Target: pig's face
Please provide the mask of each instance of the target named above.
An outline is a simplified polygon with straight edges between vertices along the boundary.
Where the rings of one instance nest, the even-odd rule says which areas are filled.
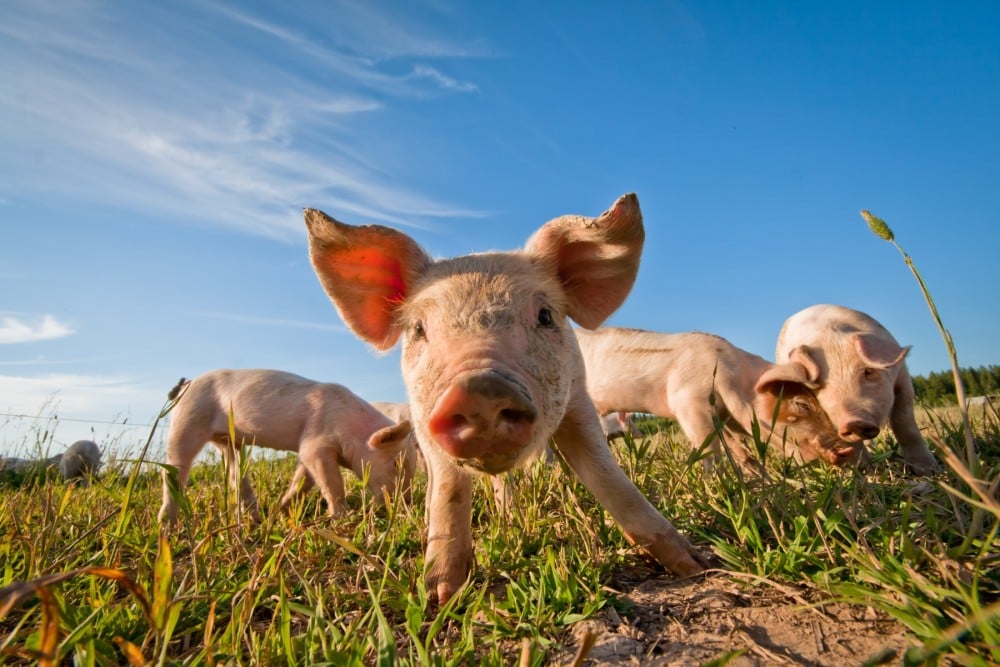
[[[398,231],[379,226],[357,227],[344,225],[315,210],[306,211],[311,257],[318,276],[348,326],[378,349],[388,349],[403,337],[402,367],[414,424],[420,444],[446,456],[454,464],[490,473],[503,472],[527,460],[543,446],[563,420],[574,380],[582,381],[582,362],[567,316],[588,328],[596,327],[621,304],[634,282],[645,233],[635,195],[625,195],[600,217],[562,216],[543,225],[520,252],[473,254],[434,262],[412,239]]]
[[[367,468],[369,490],[378,501],[383,499],[382,491],[383,487],[390,495],[394,492],[398,480],[401,492],[408,500],[412,480],[416,465],[416,451],[412,438],[412,423],[408,420],[404,420],[399,423],[377,430],[369,437],[362,462]]]
[[[565,414],[569,395],[575,339],[567,335],[566,300],[559,282],[527,255],[498,253],[465,257],[438,263],[414,286],[413,295],[399,311],[403,332],[402,370],[421,440],[433,443],[456,464],[490,473],[505,472],[540,451]]]
[[[623,438],[629,433],[633,438],[639,438],[644,436],[644,434],[636,422],[635,414],[628,412],[619,411],[602,416],[602,428],[609,441],[616,438]]]
[[[817,346],[800,346],[792,350],[789,359],[813,367],[812,374],[820,385],[817,394],[821,404],[834,423],[839,437],[850,442],[859,443],[876,437],[887,420],[894,401],[894,385],[909,348],[904,348],[893,342],[872,334],[851,334],[853,335],[831,337]]]
[[[792,441],[797,445],[804,461],[819,458],[831,465],[842,466],[863,460],[865,456],[865,446],[861,443],[853,443],[840,438],[834,425],[812,391],[805,386],[787,382],[782,389],[780,401],[776,400],[772,408],[778,410],[776,423],[780,432],[782,427],[787,428]]]
[[[757,399],[754,406],[759,416],[769,421],[774,420],[773,430],[778,433],[786,432],[791,442],[797,446],[803,460],[808,461],[819,458],[834,466],[841,466],[860,461],[866,456],[863,444],[850,442],[840,437],[834,424],[815,394],[808,369],[800,363],[791,362],[773,366],[761,376],[756,385]]]

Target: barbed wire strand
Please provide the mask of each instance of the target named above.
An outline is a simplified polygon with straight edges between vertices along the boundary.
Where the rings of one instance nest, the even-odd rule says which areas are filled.
[[[147,427],[152,427],[154,424],[148,424],[124,421],[125,422],[64,417],[56,415],[50,416],[0,412],[0,417],[19,418],[38,420],[49,420],[99,424],[123,426]]]

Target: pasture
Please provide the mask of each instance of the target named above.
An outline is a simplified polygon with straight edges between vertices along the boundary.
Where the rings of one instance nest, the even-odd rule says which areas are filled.
[[[286,515],[274,511],[295,466],[295,459],[251,454],[242,458],[265,511],[259,526],[234,512],[221,460],[195,466],[179,526],[168,538],[158,533],[159,467],[118,459],[90,486],[62,483],[40,474],[0,479],[0,661],[10,664],[359,665],[496,665],[637,664],[696,665],[994,664],[1000,660],[1000,544],[995,490],[976,492],[950,467],[933,478],[908,477],[890,435],[880,435],[864,473],[812,464],[802,467],[767,455],[767,478],[745,478],[731,465],[709,475],[672,424],[656,420],[642,425],[649,435],[613,445],[620,464],[650,500],[718,566],[704,575],[678,581],[637,554],[596,501],[559,463],[537,464],[513,475],[514,507],[498,510],[487,483],[478,485],[474,508],[475,566],[466,587],[444,607],[429,607],[422,579],[425,476],[418,474],[412,505],[393,497],[384,508],[372,503],[363,484],[349,475],[347,512],[337,520],[326,517],[317,492],[310,493]],[[974,421],[982,480],[1000,477],[1000,418],[991,412]],[[965,443],[953,415],[931,411],[924,430],[941,460],[941,446],[963,453]]]

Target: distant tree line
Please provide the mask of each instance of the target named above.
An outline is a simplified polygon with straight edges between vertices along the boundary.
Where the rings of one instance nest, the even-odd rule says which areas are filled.
[[[929,406],[937,406],[956,401],[956,392],[953,374],[950,370],[931,373],[927,376],[912,376],[917,403]],[[960,375],[966,391],[966,398],[984,395],[995,395],[1000,394],[1000,365],[990,365],[977,368],[968,368],[960,369]]]

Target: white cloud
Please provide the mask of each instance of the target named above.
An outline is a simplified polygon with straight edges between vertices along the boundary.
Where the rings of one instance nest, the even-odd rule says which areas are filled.
[[[444,89],[466,92],[473,92],[478,91],[478,87],[474,83],[456,81],[456,79],[446,76],[434,68],[423,65],[416,65],[413,71],[414,75],[418,77],[430,79],[436,82]]]
[[[293,29],[217,4],[205,16],[228,16],[229,29],[270,47],[246,49],[240,40],[191,38],[183,51],[174,48],[184,31],[198,24],[166,5],[132,31],[126,6],[111,4],[98,9],[85,3],[65,12],[61,3],[15,3],[0,11],[0,105],[0,142],[8,147],[0,157],[0,196],[41,196],[100,202],[105,205],[230,228],[272,238],[295,239],[302,236],[301,208],[321,203],[371,222],[422,227],[433,217],[482,217],[486,214],[435,200],[398,184],[386,167],[401,162],[392,152],[401,150],[385,136],[377,137],[383,154],[377,155],[356,122],[358,116],[390,110],[402,98],[476,90],[473,84],[461,82],[427,65],[385,68],[374,58],[321,45]],[[462,48],[448,49],[442,39],[413,39],[401,51],[430,58],[430,53],[461,57]],[[373,52],[382,52],[377,43],[406,32],[404,24],[384,16],[371,38]],[[350,17],[371,18],[372,8],[348,3]]]
[[[103,419],[108,419],[113,414],[118,413],[138,396],[144,393],[132,380],[119,376],[98,376],[67,374],[51,374],[39,376],[16,376],[0,374],[0,408],[19,414],[34,414],[54,400],[59,402],[60,410],[76,416],[92,412],[112,399],[116,404]]]
[[[15,317],[0,317],[0,344],[25,343],[62,338],[74,334],[75,330],[58,321],[51,315],[47,314],[42,317],[41,321],[36,324],[27,323]]]
[[[166,401],[166,391],[161,387],[155,390],[144,387],[127,377],[65,374],[30,376],[0,375],[0,456],[32,454],[42,430],[51,434],[55,429],[55,443],[64,446],[81,438],[95,439],[102,448],[112,443],[116,452],[135,455],[157,414]]]

